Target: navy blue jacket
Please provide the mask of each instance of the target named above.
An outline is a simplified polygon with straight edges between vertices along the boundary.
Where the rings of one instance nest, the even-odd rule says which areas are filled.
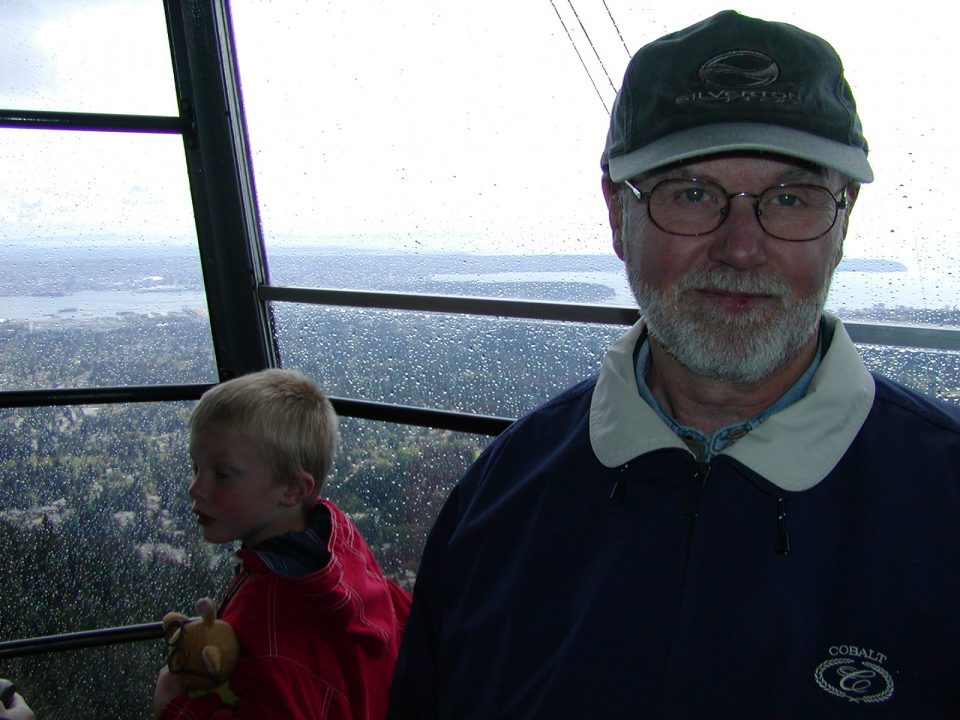
[[[452,493],[427,542],[393,688],[390,718],[798,718],[960,718],[960,409],[933,401],[865,371],[843,328],[834,320],[835,335],[807,397],[770,419],[708,464],[700,464],[637,396],[627,362],[642,328],[635,328],[609,353],[599,378],[582,383],[513,425],[489,447]]]

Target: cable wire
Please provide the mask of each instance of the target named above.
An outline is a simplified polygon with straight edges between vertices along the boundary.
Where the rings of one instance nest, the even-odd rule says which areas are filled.
[[[613,82],[590,36],[580,18],[573,4],[572,0],[568,0],[568,3],[582,31],[609,83],[615,94],[617,92],[617,88]]]
[[[553,0],[549,0],[569,40],[595,91],[605,111],[609,116],[610,111],[586,64],[558,10]]]
[[[606,10],[608,15],[627,54],[628,58],[632,56],[629,49],[611,12],[608,6],[606,0],[602,0],[604,7]]]

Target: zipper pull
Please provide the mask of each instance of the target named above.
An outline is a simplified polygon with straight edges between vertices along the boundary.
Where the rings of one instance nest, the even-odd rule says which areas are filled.
[[[682,514],[687,517],[696,518],[698,515],[706,482],[711,472],[711,464],[697,461],[693,477],[693,488],[687,495],[682,510]]]
[[[783,498],[778,498],[777,513],[777,532],[775,544],[775,552],[782,555],[786,555],[790,553],[790,544],[789,535],[785,523],[785,515],[784,502]]]
[[[614,485],[608,498],[610,502],[616,505],[624,504],[625,498],[625,484],[624,475],[629,464],[628,462],[620,467],[620,475]]]

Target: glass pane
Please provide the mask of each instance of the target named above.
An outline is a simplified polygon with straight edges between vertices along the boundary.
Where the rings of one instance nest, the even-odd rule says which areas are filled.
[[[93,718],[109,718],[113,720],[143,720],[152,716],[150,710],[157,673],[165,661],[165,651],[161,640],[90,649],[52,653],[4,660],[3,676],[16,682],[17,687],[39,719],[78,720]]]
[[[596,371],[608,345],[626,330],[621,327],[436,314],[315,307],[278,303],[274,305],[281,356],[286,367],[295,367],[316,378],[331,395],[514,418]]]
[[[604,109],[584,77],[548,3],[392,3],[370,0],[350,4],[291,2],[278,14],[276,3],[243,0],[231,3],[263,221],[269,249],[293,243],[326,248],[333,254],[353,256],[354,251],[406,253],[428,268],[434,251],[519,255],[565,253],[608,255],[597,169],[605,131]],[[543,69],[558,61],[562,72],[546,73]],[[268,136],[282,128],[282,143]],[[285,284],[287,279],[277,271],[272,280]],[[368,280],[367,287],[392,288]],[[287,80],[276,82],[278,70]]]
[[[679,29],[726,7],[723,3],[580,3],[575,17],[569,4],[493,2],[470,4],[429,0],[414,4],[364,0],[346,5],[296,0],[279,5],[268,0],[235,0],[232,4],[262,214],[275,284],[302,284],[301,267],[280,255],[309,247],[315,266],[345,270],[341,273],[321,271],[323,285],[426,292],[454,276],[453,294],[497,294],[493,282],[516,280],[511,294],[546,300],[531,274],[542,273],[546,282],[587,280],[597,268],[616,269],[599,188],[599,161],[611,102],[631,51],[670,30]],[[878,320],[960,326],[953,308],[960,298],[960,245],[955,240],[955,218],[960,216],[960,195],[947,191],[960,156],[960,137],[944,119],[957,109],[957,99],[939,89],[951,86],[952,37],[937,3],[923,0],[898,8],[893,29],[871,33],[852,32],[862,21],[862,7],[825,2],[782,5],[749,0],[739,7],[745,13],[794,23],[827,37],[843,56],[863,117],[877,180],[861,192],[828,306],[844,312],[863,310]],[[599,297],[572,289],[570,300],[632,304],[629,294]],[[890,32],[897,37],[897,53],[888,50]],[[381,270],[392,261],[401,272]],[[372,262],[377,272],[358,274]]]
[[[204,543],[198,533],[185,491],[189,471],[185,425],[189,409],[185,402],[105,406],[0,410],[0,552],[6,561],[0,565],[0,605],[8,610],[0,616],[0,638],[6,640],[156,621],[171,609],[189,610],[195,598],[214,593],[230,576],[227,552]],[[143,718],[150,704],[143,702],[159,664],[159,642],[110,651],[70,652],[44,660],[4,661],[3,674],[18,681],[35,710],[51,709],[37,716],[70,717]],[[110,692],[98,692],[107,677]]]
[[[412,591],[426,537],[450,491],[468,467],[493,438],[347,418],[340,418],[341,446],[323,495],[336,503],[351,516],[387,576]]]
[[[186,493],[189,464],[185,443],[189,403],[161,403],[94,407],[0,410],[0,555],[6,559],[0,567],[0,606],[16,611],[0,614],[0,639],[9,640],[67,632],[159,621],[168,610],[190,611],[196,597],[221,595],[232,571],[228,557],[234,546],[208,545],[201,540]],[[346,419],[341,420],[342,443],[324,493],[352,516],[387,575],[412,589],[425,537],[452,485],[486,445],[490,438]],[[156,671],[163,661],[163,642],[158,640],[94,650],[75,651],[4,661],[3,676],[15,678],[39,717],[138,719],[147,715]],[[101,686],[108,677],[108,693],[90,691]]]
[[[960,353],[947,351],[929,351],[870,345],[858,345],[859,349],[866,365],[869,369],[933,397],[960,405]]]
[[[216,376],[181,138],[168,136],[0,130],[0,162],[6,170],[0,178],[0,357],[4,358],[0,389],[167,383],[213,382]]]
[[[109,113],[178,115],[163,4],[154,0],[45,0],[41,2],[7,1],[0,3],[0,108]]]

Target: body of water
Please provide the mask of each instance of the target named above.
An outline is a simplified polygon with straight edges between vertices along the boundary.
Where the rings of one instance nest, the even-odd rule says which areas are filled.
[[[180,290],[158,291],[133,291],[129,290],[113,291],[86,290],[63,295],[51,296],[10,296],[0,297],[0,319],[9,320],[57,321],[72,320],[86,320],[130,314],[151,315],[162,315],[186,310],[206,314],[206,299],[201,292]]]
[[[951,286],[946,288],[930,281],[919,272],[908,269],[886,272],[841,270],[835,273],[827,305],[830,310],[856,310],[884,306],[888,308],[905,307],[934,310],[956,306],[960,299]],[[432,276],[432,280],[467,283],[516,283],[585,282],[604,286],[614,292],[609,304],[635,306],[635,301],[627,283],[624,272],[586,271],[581,273],[559,272],[511,272],[439,274]],[[575,302],[577,298],[568,298]]]
[[[181,290],[148,291],[124,290],[111,291],[86,290],[64,295],[52,296],[0,296],[0,320],[67,321],[121,316],[125,314],[158,315],[187,311],[206,314],[206,300],[202,292]],[[957,306],[959,300],[952,287],[937,286],[917,271],[908,269],[894,272],[837,271],[826,307],[837,311],[866,309],[882,306],[888,308],[905,307],[933,310]],[[540,272],[440,273],[429,276],[432,281],[478,284],[478,289],[471,294],[483,295],[483,284],[508,283],[512,284],[587,283],[603,286],[612,292],[612,298],[603,304],[634,306],[635,302],[622,271],[547,271]],[[569,302],[583,302],[578,297],[568,297]],[[529,299],[538,299],[534,290]]]

